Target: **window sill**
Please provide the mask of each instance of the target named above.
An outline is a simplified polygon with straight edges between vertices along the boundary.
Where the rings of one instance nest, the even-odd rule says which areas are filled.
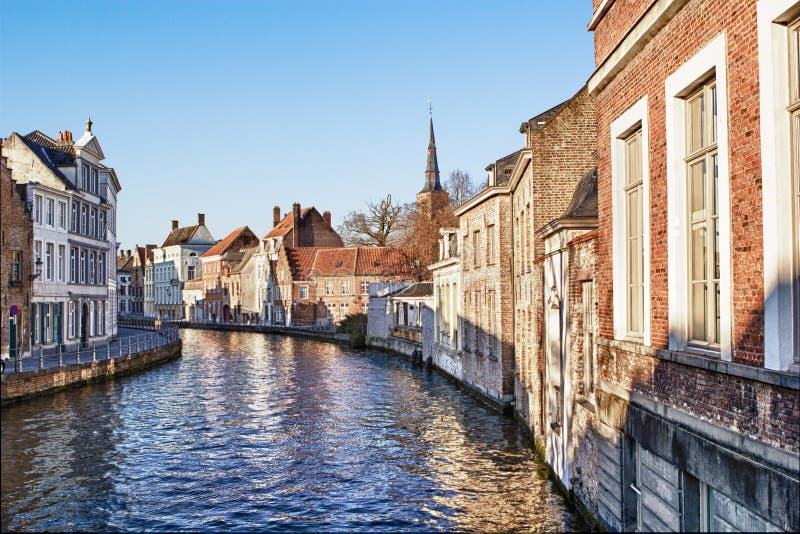
[[[685,351],[674,351],[666,349],[657,349],[633,342],[620,340],[611,340],[598,337],[596,341],[598,345],[656,358],[667,361],[751,380],[800,391],[800,374],[790,371],[780,371],[720,360],[719,355],[713,356]]]

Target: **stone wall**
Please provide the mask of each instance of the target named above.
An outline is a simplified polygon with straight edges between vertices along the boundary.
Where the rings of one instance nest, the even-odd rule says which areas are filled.
[[[149,367],[180,357],[182,346],[180,340],[167,345],[124,357],[85,363],[66,365],[60,368],[51,368],[19,373],[15,373],[2,376],[2,403],[14,402],[27,398],[49,394],[70,387],[83,385],[122,375],[129,375]]]

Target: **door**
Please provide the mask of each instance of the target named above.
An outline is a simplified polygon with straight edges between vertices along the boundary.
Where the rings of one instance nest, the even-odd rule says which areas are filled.
[[[88,344],[89,334],[89,308],[87,303],[83,303],[81,306],[81,341],[84,345]]]
[[[54,305],[53,316],[53,337],[55,342],[59,345],[63,343],[63,303],[58,303]]]

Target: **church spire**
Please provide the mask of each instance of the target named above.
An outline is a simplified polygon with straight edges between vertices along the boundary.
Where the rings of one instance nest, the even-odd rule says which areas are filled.
[[[425,173],[425,181],[424,186],[421,192],[439,191],[443,189],[440,182],[440,177],[433,125],[432,118],[432,114],[429,107],[430,118],[429,127],[429,140],[427,160],[427,165]]]

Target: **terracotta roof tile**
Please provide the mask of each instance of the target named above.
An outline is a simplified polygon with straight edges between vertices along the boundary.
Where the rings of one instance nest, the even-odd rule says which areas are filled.
[[[162,248],[175,245],[185,244],[192,238],[199,227],[199,225],[192,226],[179,228],[170,232],[161,247]]]
[[[389,275],[396,276],[411,277],[412,270],[409,258],[409,253],[406,249],[398,247],[358,247],[358,257],[355,268],[355,274],[364,275]]]
[[[218,242],[201,257],[209,257],[219,255],[226,251],[237,238],[244,233],[248,232],[252,235],[252,231],[247,226],[243,226],[236,229],[223,239]]]
[[[290,210],[284,217],[264,238],[284,237],[293,227],[293,222],[292,218],[293,214]],[[305,217],[309,211],[315,208],[313,206],[301,209],[301,219]]]
[[[358,252],[356,248],[332,248],[318,251],[310,274],[318,275],[355,274],[357,256]]]
[[[285,249],[294,280],[308,280],[312,269],[317,252],[321,248],[313,247],[302,247],[294,248],[286,247]]]

